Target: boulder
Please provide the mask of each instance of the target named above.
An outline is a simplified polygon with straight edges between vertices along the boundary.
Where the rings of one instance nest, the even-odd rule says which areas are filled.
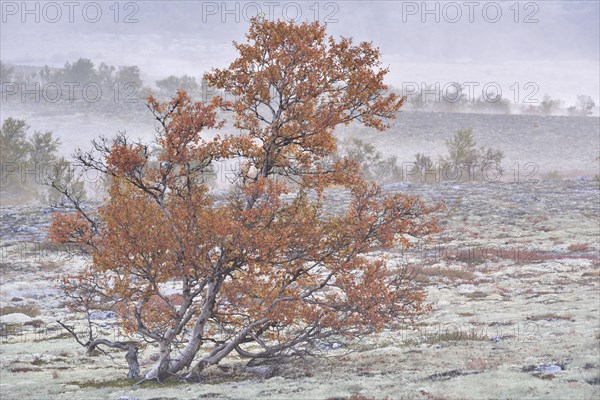
[[[10,313],[12,314],[8,314],[0,316],[0,323],[5,324],[23,324],[31,322],[34,319],[30,317],[29,316],[22,313]]]

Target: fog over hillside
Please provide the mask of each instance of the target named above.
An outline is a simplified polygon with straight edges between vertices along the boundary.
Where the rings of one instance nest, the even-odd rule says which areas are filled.
[[[231,41],[243,41],[251,17],[262,13],[266,18],[325,22],[331,34],[353,37],[354,41],[373,41],[382,51],[382,65],[390,70],[386,80],[396,90],[433,103],[451,97],[446,90],[462,85],[463,103],[468,106],[488,93],[500,93],[508,108],[478,112],[523,113],[530,107],[538,107],[546,94],[559,103],[563,111],[551,111],[555,115],[566,115],[568,106],[575,106],[580,95],[589,96],[596,104],[600,103],[599,3],[592,1],[570,2],[555,1],[533,2],[396,2],[392,1],[282,2],[141,1],[128,3],[84,2],[70,6],[59,3],[32,3],[4,2],[2,6],[2,42],[0,60],[23,75],[31,74],[35,83],[42,67],[61,68],[82,58],[90,59],[98,69],[101,63],[114,66],[138,66],[144,86],[156,90],[156,82],[170,75],[188,75],[200,83],[204,73],[214,67],[225,67],[236,56]],[[136,104],[114,104],[110,107],[92,102],[63,108],[19,94],[8,94],[4,78],[3,117],[26,118],[32,129],[51,130],[61,137],[61,152],[67,154],[101,134],[110,136],[121,129],[137,137],[152,137],[152,122],[144,106],[143,89],[136,87]],[[580,132],[581,144],[592,141],[585,149],[594,152],[597,148],[595,122],[580,130],[577,120],[571,120],[574,132]],[[418,140],[412,146],[385,148],[384,153],[395,154],[403,159],[412,157],[413,150],[420,145]],[[491,134],[480,129],[478,134],[485,141],[503,141],[503,131],[497,129]],[[450,134],[458,117],[440,118],[439,130]],[[423,142],[423,146],[440,150],[444,139],[440,136],[436,143]],[[402,130],[411,137],[420,132],[418,123]],[[559,136],[548,139],[558,150]],[[115,94],[105,88],[102,101]],[[597,104],[590,112],[598,116]],[[508,122],[516,131],[524,130]]]
[[[389,82],[400,87],[405,82],[447,83],[452,82],[498,82],[506,96],[513,84],[538,83],[540,97],[547,93],[573,104],[577,94],[590,94],[598,104],[599,82],[599,33],[598,23],[599,3],[594,1],[566,2],[562,1],[522,2],[515,5],[511,2],[398,2],[392,1],[282,2],[141,1],[127,7],[122,1],[118,13],[107,3],[101,2],[100,17],[96,17],[96,7],[79,6],[72,9],[73,23],[69,22],[69,8],[60,6],[61,17],[54,23],[48,22],[56,17],[56,10],[39,6],[39,23],[35,22],[35,3],[29,6],[33,13],[28,15],[18,2],[16,11],[3,2],[2,47],[0,57],[5,63],[40,66],[45,65],[60,67],[67,61],[81,57],[116,65],[138,65],[145,74],[144,79],[150,81],[170,75],[187,74],[198,77],[211,68],[225,66],[233,56],[232,40],[241,40],[249,24],[247,20],[261,11],[267,16],[311,21],[317,19],[327,23],[331,33],[374,42],[382,50],[384,63],[390,67]]]

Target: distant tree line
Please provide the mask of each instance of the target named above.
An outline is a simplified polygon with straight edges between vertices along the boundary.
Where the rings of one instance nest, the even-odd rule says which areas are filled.
[[[146,85],[142,78],[142,74],[138,66],[119,66],[109,65],[103,62],[97,65],[91,60],[84,57],[77,60],[65,63],[63,68],[54,68],[47,65],[37,71],[27,67],[16,67],[0,62],[0,74],[2,82],[2,101],[16,101],[54,104],[58,102],[109,102],[125,104],[129,103],[144,104],[147,97],[151,94],[157,98],[167,98],[173,95],[177,90],[182,89],[194,97],[201,97],[201,86],[194,77],[186,75],[178,76],[172,75],[156,81],[153,87]]]
[[[40,90],[40,97],[45,96],[42,100],[55,99],[58,95],[57,90],[61,91],[61,99],[75,101],[96,99],[96,88],[102,89],[102,100],[119,103],[144,103],[149,93],[160,100],[169,98],[180,89],[185,90],[191,97],[207,101],[214,95],[222,95],[222,93],[214,93],[195,77],[187,75],[172,75],[156,81],[152,85],[145,84],[141,77],[142,73],[138,66],[113,66],[102,62],[97,67],[91,59],[79,58],[78,60],[66,63],[63,68],[52,68],[46,65],[40,71],[29,71],[21,67],[10,66],[0,62],[0,75],[2,79],[3,100],[21,99],[22,84],[29,91],[37,84]],[[593,115],[596,104],[590,95],[579,95],[575,103],[567,106],[564,101],[546,95],[536,103],[526,104],[516,104],[511,100],[502,96],[486,98],[482,95],[474,98],[461,94],[467,93],[467,88],[461,86],[451,87],[442,94],[432,85],[404,93],[400,89],[390,87],[397,94],[408,94],[404,109],[412,111],[473,113],[516,114],[586,116]],[[78,88],[73,88],[73,83],[79,84]],[[13,93],[16,87],[20,92]]]
[[[563,100],[553,98],[547,94],[540,100],[531,99],[532,103],[524,104],[518,104],[506,97],[492,95],[487,98],[482,95],[471,98],[466,95],[467,89],[461,86],[451,87],[445,91],[430,85],[424,88],[403,91],[397,88],[391,88],[393,92],[407,96],[406,110],[415,111],[458,113],[518,114],[547,115],[589,116],[593,115],[596,104],[590,95],[578,95],[575,104],[566,107]]]

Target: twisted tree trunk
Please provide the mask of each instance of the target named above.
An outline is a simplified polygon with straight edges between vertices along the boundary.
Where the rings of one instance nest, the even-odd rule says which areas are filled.
[[[127,351],[127,352],[125,357],[129,367],[127,377],[130,378],[135,378],[140,376],[140,369],[138,359],[138,348],[134,345],[128,342],[115,342],[105,339],[91,339],[91,333],[90,336],[90,340],[84,342],[78,337],[73,328],[68,326],[60,321],[56,322],[69,332],[79,344],[86,348],[88,354],[92,352],[97,348],[102,345],[113,348],[116,348]]]

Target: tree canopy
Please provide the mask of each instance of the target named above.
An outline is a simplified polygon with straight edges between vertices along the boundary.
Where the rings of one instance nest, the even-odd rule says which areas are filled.
[[[379,330],[394,322],[428,311],[423,292],[403,273],[389,269],[386,258],[368,254],[375,249],[410,244],[411,238],[427,236],[438,229],[432,211],[418,198],[402,194],[385,194],[380,186],[364,180],[355,161],[329,158],[337,150],[333,132],[338,126],[355,122],[383,131],[386,119],[394,118],[405,99],[387,93],[383,79],[389,70],[381,67],[379,50],[369,43],[354,44],[351,39],[330,37],[321,23],[298,23],[253,19],[245,43],[233,43],[239,56],[227,68],[210,71],[204,80],[228,95],[215,97],[210,103],[195,102],[182,90],[166,103],[150,97],[147,102],[159,128],[154,142],[133,141],[124,135],[95,141],[93,151],[80,151],[75,157],[84,168],[100,171],[112,177],[106,203],[91,212],[74,198],[75,213],[55,214],[50,232],[54,241],[79,243],[91,253],[91,262],[79,275],[65,278],[63,287],[75,309],[86,310],[108,303],[117,312],[122,330],[158,345],[159,359],[143,377],[160,381],[174,374],[196,379],[205,367],[216,364],[233,352],[252,359],[310,354],[321,341],[331,337],[355,337]],[[205,182],[212,162],[239,160],[234,187],[226,196],[217,196]],[[349,192],[350,205],[334,215],[324,211],[328,188],[334,187]],[[208,136],[226,123],[218,118],[218,111],[231,114],[236,134]],[[90,335],[87,348],[108,343]],[[130,376],[136,376],[135,363],[130,362]]]

